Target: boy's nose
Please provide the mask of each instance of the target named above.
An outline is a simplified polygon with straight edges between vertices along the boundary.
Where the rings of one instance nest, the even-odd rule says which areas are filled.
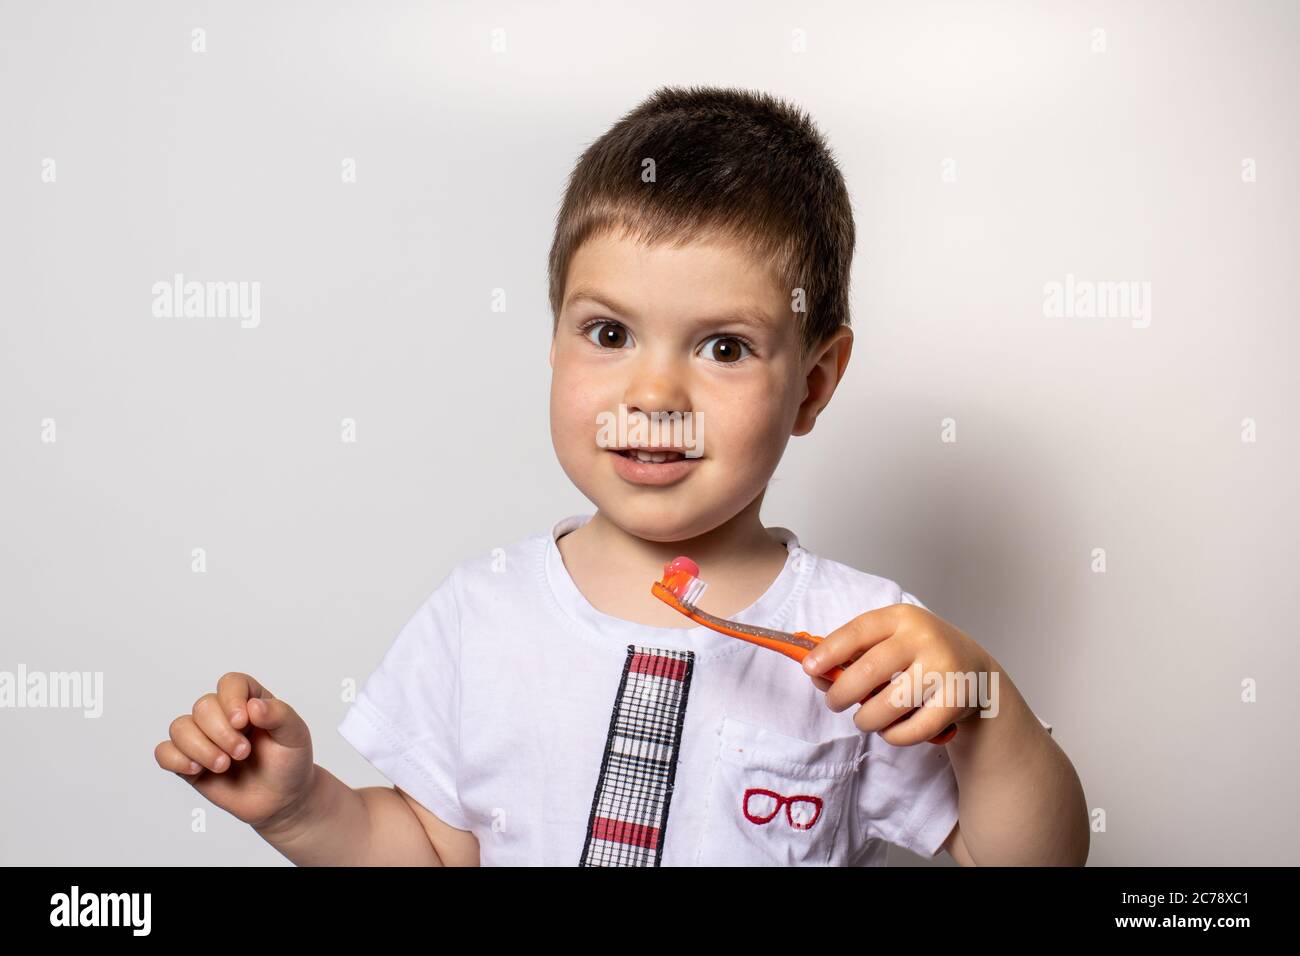
[[[624,393],[623,402],[630,411],[637,410],[648,414],[656,412],[690,412],[689,394],[682,377],[666,367],[638,368]]]

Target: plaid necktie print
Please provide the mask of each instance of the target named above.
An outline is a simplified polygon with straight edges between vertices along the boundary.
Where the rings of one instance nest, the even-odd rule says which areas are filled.
[[[693,652],[629,646],[611,720],[580,864],[584,866],[660,866],[694,658]]]

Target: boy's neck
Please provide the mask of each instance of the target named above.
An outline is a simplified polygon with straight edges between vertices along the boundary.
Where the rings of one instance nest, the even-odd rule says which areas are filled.
[[[591,605],[606,614],[644,624],[663,627],[691,627],[693,622],[650,595],[650,584],[661,577],[664,564],[679,555],[689,556],[701,566],[701,577],[710,585],[702,603],[712,613],[727,617],[752,605],[770,586],[786,564],[787,549],[764,529],[759,517],[762,495],[728,522],[703,535],[683,541],[659,542],[640,538],[624,530],[598,510],[591,520],[558,540],[558,547],[572,580]]]

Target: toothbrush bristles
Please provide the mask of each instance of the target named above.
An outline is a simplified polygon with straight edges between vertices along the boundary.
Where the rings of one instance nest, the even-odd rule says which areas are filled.
[[[697,604],[707,585],[704,581],[698,578],[692,578],[687,585],[684,594],[679,597],[685,605],[693,606]]]
[[[693,606],[704,592],[707,583],[698,577],[699,573],[699,566],[688,557],[679,556],[666,564],[661,584],[684,605]]]

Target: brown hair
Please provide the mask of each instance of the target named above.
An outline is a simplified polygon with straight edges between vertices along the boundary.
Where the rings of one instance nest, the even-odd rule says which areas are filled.
[[[790,291],[804,289],[805,312],[796,313],[805,353],[849,320],[849,282],[855,235],[850,199],[841,173],[823,137],[804,112],[765,93],[714,87],[661,87],[621,119],[583,152],[569,177],[549,257],[549,295],[554,324],[558,322],[569,264],[583,241],[621,228],[625,236],[650,244],[667,241],[679,246],[713,234],[736,240],[771,269],[778,286]],[[646,159],[653,160],[654,181],[642,181]]]

